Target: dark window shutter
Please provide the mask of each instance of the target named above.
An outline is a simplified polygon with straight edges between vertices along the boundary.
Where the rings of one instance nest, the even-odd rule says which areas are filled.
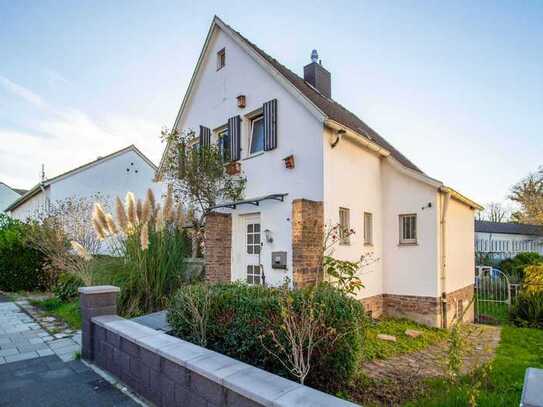
[[[241,139],[240,135],[241,131],[241,119],[239,115],[229,118],[228,121],[228,132],[230,144],[230,159],[235,162],[241,158]]]
[[[211,130],[208,128],[204,126],[200,125],[199,144],[203,147],[209,147],[211,143]]]
[[[277,148],[277,98],[270,101],[263,104],[263,108],[264,128],[264,150],[267,151]]]

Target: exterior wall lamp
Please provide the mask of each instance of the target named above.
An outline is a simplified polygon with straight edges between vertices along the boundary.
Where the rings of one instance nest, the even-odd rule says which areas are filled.
[[[267,229],[264,230],[264,231],[266,242],[271,243],[273,242],[273,239],[271,230]]]

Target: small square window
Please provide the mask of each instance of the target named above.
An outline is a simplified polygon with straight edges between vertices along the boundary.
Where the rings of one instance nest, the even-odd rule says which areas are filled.
[[[222,69],[225,65],[225,48],[224,48],[217,52],[217,70],[218,70]]]
[[[264,150],[264,121],[262,115],[255,118],[251,121],[250,146],[250,154],[254,154]]]
[[[339,208],[339,232],[340,244],[345,245],[350,245],[350,210],[347,208]]]
[[[373,243],[373,218],[372,213],[366,212],[364,212],[364,244],[367,245],[372,245]]]
[[[407,214],[405,215],[399,215],[399,222],[400,244],[417,244],[417,218],[416,214]]]

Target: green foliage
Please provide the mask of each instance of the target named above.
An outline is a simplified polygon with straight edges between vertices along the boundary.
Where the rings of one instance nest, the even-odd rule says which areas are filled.
[[[517,326],[539,328],[543,329],[543,292],[532,293],[526,292],[521,292],[512,305],[510,316],[511,321]]]
[[[53,288],[53,292],[56,298],[63,302],[66,302],[74,299],[78,297],[78,288],[85,285],[83,281],[77,276],[73,274],[69,273],[63,273],[58,276],[56,283]]]
[[[81,329],[81,323],[80,306],[79,299],[71,302],[63,302],[57,298],[51,298],[40,301],[32,301],[32,304],[43,310],[48,314],[59,318],[66,322],[71,329]]]
[[[339,260],[331,256],[324,256],[323,265],[325,273],[334,278],[334,284],[341,290],[342,290],[348,294],[354,294],[364,287],[361,280],[357,275],[360,268],[361,262],[355,262]]]
[[[524,275],[523,288],[527,293],[531,293],[535,294],[539,293],[543,293],[543,263],[538,263],[540,264],[526,266],[524,269]]]
[[[209,286],[209,312],[206,335],[208,348],[284,376],[288,376],[287,370],[265,348],[272,349],[274,344],[267,332],[271,329],[279,333],[282,289],[240,284],[221,284]],[[328,285],[323,284],[314,289],[314,300],[324,311],[324,325],[335,330],[337,337],[333,344],[323,341],[315,349],[312,361],[312,368],[306,380],[307,384],[323,389],[334,389],[350,378],[356,372],[361,353],[364,334],[365,318],[362,305],[342,292]],[[191,316],[185,299],[188,288],[184,287],[174,298],[168,317],[175,335],[194,342],[198,340],[193,328],[187,321]],[[308,289],[291,291],[291,296],[294,308],[302,304],[309,294]]]
[[[365,339],[363,353],[363,360],[367,361],[375,359],[384,359],[415,351],[421,350],[432,344],[446,340],[447,336],[447,331],[442,329],[433,328],[410,321],[406,319],[390,319],[386,318],[380,320],[372,321],[368,326]],[[385,334],[395,336],[397,340],[393,342],[381,340],[377,338],[377,334]],[[406,329],[412,329],[422,332],[422,335],[415,338],[410,337],[405,334]]]
[[[41,252],[31,247],[26,240],[26,236],[32,226],[13,219],[4,214],[0,214],[0,290],[9,291],[18,291],[23,290],[28,291],[46,288],[47,282],[46,276],[43,267],[45,259]]]
[[[477,406],[484,407],[506,407],[519,405],[526,368],[530,367],[543,368],[543,330],[503,326],[501,332],[501,340],[496,352],[496,356],[490,367],[481,369],[470,375],[461,377],[457,383],[452,383],[447,380],[433,380],[424,397],[416,401],[406,404],[406,406],[435,407],[452,407],[472,405],[472,396]],[[475,386],[479,387],[474,396],[473,391]]]
[[[498,268],[506,274],[511,280],[511,282],[522,282],[524,275],[524,269],[526,266],[538,264],[543,263],[543,257],[537,253],[533,252],[523,252],[525,253],[520,253],[511,259],[507,259],[503,261],[499,264]]]

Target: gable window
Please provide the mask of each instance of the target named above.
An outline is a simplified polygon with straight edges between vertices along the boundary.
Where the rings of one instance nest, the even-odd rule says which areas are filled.
[[[417,244],[417,218],[416,214],[406,214],[399,216],[399,220],[400,244]]]
[[[225,48],[224,48],[217,52],[217,70],[218,70],[222,69],[225,65]]]
[[[347,208],[339,208],[339,232],[340,244],[345,245],[350,245],[350,210]]]
[[[228,131],[228,127],[217,131],[217,144],[220,154],[224,162],[230,161],[230,139]]]
[[[372,245],[373,243],[373,218],[372,213],[366,212],[364,212],[364,244],[367,245]]]
[[[254,154],[260,152],[264,150],[264,122],[263,117],[264,116],[260,115],[251,120],[250,145],[250,154]]]

